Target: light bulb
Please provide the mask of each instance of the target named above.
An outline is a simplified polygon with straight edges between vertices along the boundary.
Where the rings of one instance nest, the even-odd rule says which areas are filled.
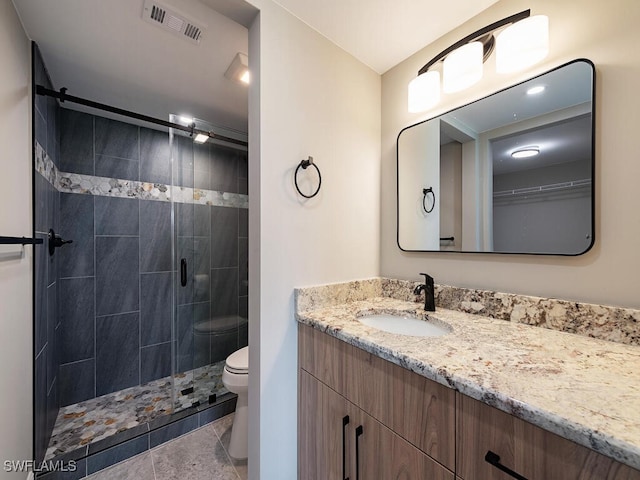
[[[524,19],[509,26],[496,36],[496,69],[498,73],[513,73],[524,69],[538,62],[547,56],[549,49],[549,25],[548,16],[538,15]]]
[[[443,90],[447,93],[451,93],[460,91],[476,83],[482,78],[483,60],[483,46],[481,42],[477,41],[465,45],[455,50],[446,57],[443,63]]]
[[[416,113],[425,111],[437,104],[440,99],[440,74],[436,71],[428,71],[415,78],[409,83],[408,90],[408,111],[412,113]]]

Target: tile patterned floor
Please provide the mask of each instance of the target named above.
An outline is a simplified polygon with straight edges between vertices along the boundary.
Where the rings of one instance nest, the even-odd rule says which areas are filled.
[[[191,406],[196,399],[203,403],[207,402],[210,394],[214,393],[220,396],[227,392],[222,383],[221,378],[225,361],[176,375],[176,390],[175,405],[172,396],[172,386],[171,377],[167,377],[139,386],[133,387],[65,407],[60,409],[45,458],[49,460],[88,444],[93,443],[125,430],[150,421],[158,417]],[[194,393],[184,396],[179,393],[188,387],[194,387]]]
[[[89,476],[86,480],[243,480],[247,480],[247,461],[237,461],[230,458],[227,452],[230,439],[231,429],[234,414],[231,414],[183,436],[161,445],[149,451]]]

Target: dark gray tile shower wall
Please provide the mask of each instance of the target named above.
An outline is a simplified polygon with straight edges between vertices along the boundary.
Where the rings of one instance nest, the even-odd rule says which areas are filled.
[[[58,256],[50,257],[47,250],[47,236],[49,229],[59,230],[59,192],[39,173],[35,172],[33,196],[35,237],[43,239],[44,243],[35,247],[34,278],[35,290],[34,335],[35,375],[34,390],[35,408],[35,459],[40,462],[44,457],[58,412],[58,398],[59,378],[58,374],[59,346],[56,341],[57,333],[60,329],[58,310],[59,285],[57,281],[58,267]],[[36,96],[33,103],[34,143],[38,143],[56,165],[59,165],[59,108],[56,100],[48,97]],[[33,44],[33,78],[35,84],[53,88],[38,48]]]
[[[59,251],[60,316],[62,323],[58,340],[60,347],[60,380],[59,405],[63,406],[170,375],[172,366],[171,320],[172,290],[179,282],[178,272],[173,270],[171,258],[171,204],[166,202],[62,193],[60,199],[61,235],[75,241]],[[247,242],[246,209],[175,203],[176,247],[180,256],[188,261],[190,277],[187,287],[179,287],[176,326],[176,369],[183,371],[204,365],[247,344],[246,331],[237,331],[224,351],[206,336],[193,331],[215,316],[246,316]],[[60,170],[68,172],[168,184],[172,177],[168,134],[62,108],[60,121],[61,137]],[[178,149],[174,156],[176,184],[238,193],[246,181],[246,152],[213,145],[195,145],[189,138],[177,137]]]

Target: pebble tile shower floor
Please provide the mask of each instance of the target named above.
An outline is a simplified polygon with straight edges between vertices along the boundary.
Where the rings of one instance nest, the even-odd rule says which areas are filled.
[[[86,477],[87,480],[241,480],[247,480],[247,462],[234,460],[227,454],[234,414],[231,414],[174,440],[165,443],[142,454]]]
[[[212,392],[219,396],[227,392],[222,383],[221,376],[225,361],[214,364],[176,375],[176,409],[172,404],[171,377],[167,377],[139,386],[133,387],[75,404],[60,408],[45,459],[49,460],[84,446],[104,439],[123,431],[145,423],[159,417],[190,406],[196,398],[204,404]],[[179,395],[181,390],[194,386],[194,394],[186,396]]]

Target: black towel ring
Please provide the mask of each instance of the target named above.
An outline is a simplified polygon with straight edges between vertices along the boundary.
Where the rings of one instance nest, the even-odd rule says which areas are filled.
[[[435,194],[432,187],[428,187],[423,189],[423,197],[422,202],[423,208],[426,213],[431,213],[433,210],[435,206],[436,201]],[[431,194],[432,198],[432,203],[431,207],[427,210],[426,203],[426,199],[428,194]]]
[[[300,195],[306,198],[312,198],[316,196],[320,190],[322,181],[322,179],[320,171],[316,164],[313,161],[313,157],[309,156],[307,160],[302,160],[295,170],[294,177],[294,181],[296,189]],[[317,188],[312,194],[308,195],[303,193],[300,189],[297,180],[297,176],[300,168],[306,170],[309,166],[313,166],[317,170],[319,180]]]

